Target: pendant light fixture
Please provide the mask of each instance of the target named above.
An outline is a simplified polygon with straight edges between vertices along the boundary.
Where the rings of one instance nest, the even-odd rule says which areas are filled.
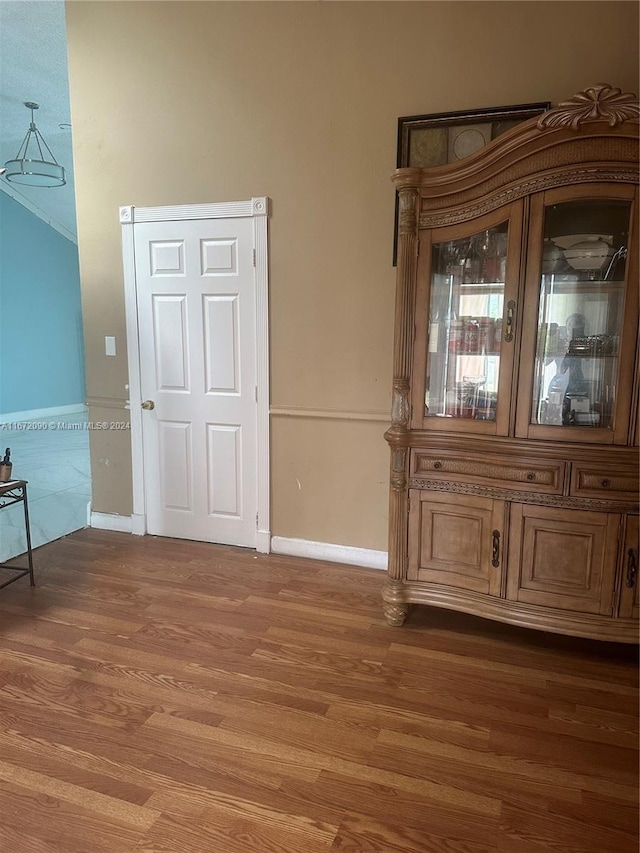
[[[29,186],[50,187],[58,187],[66,184],[65,169],[57,163],[54,156],[34,122],[34,110],[39,109],[39,104],[32,102],[24,102],[25,106],[31,111],[31,120],[29,128],[15,158],[6,162],[4,166],[4,177],[10,182]],[[28,151],[31,145],[32,152]]]

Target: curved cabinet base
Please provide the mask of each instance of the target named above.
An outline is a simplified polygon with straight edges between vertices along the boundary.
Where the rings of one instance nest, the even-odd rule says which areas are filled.
[[[457,611],[526,628],[591,639],[625,643],[638,643],[640,639],[638,620],[632,619],[609,617],[546,607],[542,608],[500,598],[435,585],[407,582],[400,584],[385,584],[382,595],[384,615],[391,626],[401,626],[405,620],[409,604],[424,604]],[[403,612],[404,616],[393,619],[388,614],[399,614]]]

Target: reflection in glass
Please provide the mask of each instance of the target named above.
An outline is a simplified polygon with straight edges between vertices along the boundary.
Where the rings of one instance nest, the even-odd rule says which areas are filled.
[[[458,417],[482,420],[495,420],[497,403],[508,230],[508,222],[458,240],[434,244],[432,257],[425,417]]]
[[[606,200],[587,200],[560,204],[547,208],[545,218],[532,415],[532,424],[612,428],[618,369],[618,352],[623,309],[630,207],[629,202]]]

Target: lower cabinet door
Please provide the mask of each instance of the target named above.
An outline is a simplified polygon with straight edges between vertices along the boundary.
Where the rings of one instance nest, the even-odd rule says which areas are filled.
[[[445,585],[500,596],[502,569],[502,543],[505,507],[504,501],[474,496],[415,490],[410,493],[408,567],[408,579]]]
[[[640,595],[638,589],[640,565],[638,565],[640,548],[639,519],[637,515],[628,515],[626,518],[624,548],[622,556],[622,571],[620,583],[621,587],[619,616],[629,618],[640,619]]]
[[[578,510],[570,510],[532,505],[512,504],[510,514],[507,598],[523,603],[604,615],[612,615],[613,594],[617,560],[618,531],[620,523],[620,515]]]

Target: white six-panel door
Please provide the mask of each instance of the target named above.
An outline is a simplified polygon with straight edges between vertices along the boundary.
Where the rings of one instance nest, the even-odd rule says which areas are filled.
[[[139,388],[146,529],[150,534],[256,547],[258,493],[257,432],[256,309],[254,223],[250,217],[138,222],[133,227],[133,250],[139,350]]]

